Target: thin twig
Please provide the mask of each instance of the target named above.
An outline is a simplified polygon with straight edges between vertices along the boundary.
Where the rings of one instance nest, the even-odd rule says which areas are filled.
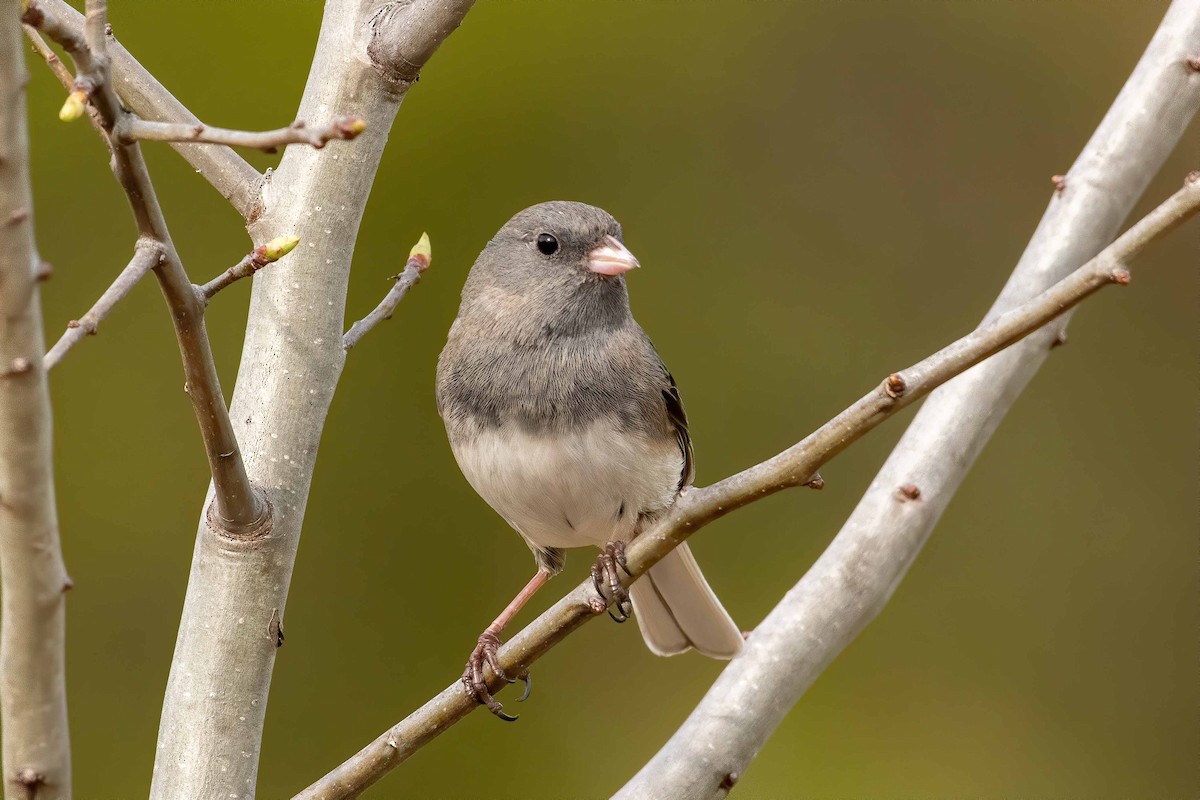
[[[365,317],[353,324],[343,337],[343,346],[346,351],[352,349],[371,330],[382,321],[390,319],[395,310],[410,288],[418,282],[423,272],[429,267],[431,260],[431,245],[427,234],[423,233],[419,241],[412,249],[404,270],[398,275],[393,277],[395,284],[376,308]]]
[[[206,305],[215,294],[238,280],[251,276],[264,267],[278,260],[293,250],[300,241],[299,237],[279,237],[257,247],[238,263],[207,283],[197,288]]]
[[[112,168],[129,201],[141,238],[156,243],[163,257],[154,269],[170,311],[182,355],[187,389],[200,427],[215,488],[215,507],[212,522],[230,533],[245,533],[263,524],[267,506],[251,486],[223,397],[203,319],[204,304],[194,290],[171,239],[146,163],[137,143],[121,144],[114,141]],[[81,37],[78,27],[62,24],[63,16],[44,13],[43,0],[32,0],[22,20],[40,29],[63,47],[76,63],[75,88],[60,116],[66,118],[74,114],[71,98],[83,95],[98,109],[104,128],[112,134],[127,113],[113,89],[108,58],[104,0],[87,0],[88,34],[100,51],[97,55]]]
[[[175,143],[171,146],[246,219],[250,219],[260,211],[259,193],[263,176],[231,148],[218,146],[206,146],[187,143]],[[120,96],[131,110],[143,118],[194,125],[200,121],[152,75],[113,37],[108,35],[108,51],[112,61],[113,84],[120,87]],[[32,17],[27,16],[26,22],[40,28],[52,26],[75,39],[83,41],[84,16],[62,0],[37,0],[31,4]]]
[[[97,333],[99,324],[119,301],[125,297],[146,273],[160,264],[162,255],[157,243],[151,240],[140,240],[129,263],[90,309],[77,320],[70,320],[67,329],[43,358],[43,366],[47,371],[62,361],[70,349],[85,337]]]
[[[365,121],[360,118],[341,116],[322,126],[309,126],[300,119],[286,127],[268,131],[256,132],[220,128],[202,124],[159,122],[133,118],[118,132],[122,142],[136,141],[190,142],[252,148],[273,152],[278,148],[290,144],[305,144],[321,150],[330,140],[352,140],[365,130]]]
[[[1104,286],[1129,283],[1128,262],[1143,249],[1200,210],[1200,182],[1189,183],[1092,260],[1049,289],[912,366],[888,376],[880,385],[795,445],[772,458],[709,487],[691,489],[682,494],[671,510],[631,544],[626,555],[632,577],[622,576],[624,585],[630,583],[700,528],[734,510],[783,489],[807,484],[823,464],[901,409],[930,393],[933,389],[1050,322]],[[457,681],[306,790],[292,800],[332,800],[355,797],[450,726],[479,707]],[[599,598],[589,578],[515,636],[499,652],[500,666],[509,674],[521,674],[571,632],[606,609],[608,598]],[[505,684],[489,674],[489,687],[498,692]]]
[[[46,43],[36,28],[29,25],[23,25],[24,32],[36,51],[43,59],[54,75],[68,91],[73,89],[75,78],[65,66],[57,55]],[[89,105],[86,109],[89,120],[93,128],[100,136],[108,149],[112,149],[111,140],[101,121],[98,113],[95,108]]]

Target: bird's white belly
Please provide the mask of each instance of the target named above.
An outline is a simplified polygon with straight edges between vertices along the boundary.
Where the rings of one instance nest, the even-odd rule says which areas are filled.
[[[622,430],[611,420],[601,420],[575,433],[531,434],[510,426],[478,431],[451,446],[466,479],[488,504],[531,543],[541,547],[566,548],[631,539],[640,512],[661,510],[673,503],[683,466],[683,454],[674,440],[650,440]]]

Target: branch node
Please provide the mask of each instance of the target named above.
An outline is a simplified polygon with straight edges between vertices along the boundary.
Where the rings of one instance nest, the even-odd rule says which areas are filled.
[[[806,482],[803,485],[814,490],[821,491],[825,486],[825,481],[818,471]]]
[[[9,214],[8,225],[15,226],[29,218],[30,214],[29,209],[22,207],[14,210]]]
[[[1200,170],[1196,170],[1188,173],[1185,177],[1185,185],[1188,185],[1200,182]]]
[[[1050,346],[1051,349],[1058,348],[1068,343],[1068,336],[1066,330],[1064,329],[1058,331]]]
[[[27,373],[32,369],[32,365],[31,361],[23,357],[18,357],[11,360],[9,370],[5,376],[13,376]]]
[[[726,793],[730,792],[734,788],[740,777],[738,773],[734,772],[730,772],[725,775],[719,784],[718,788]]]
[[[1192,56],[1185,59],[1185,65],[1189,72],[1196,73],[1200,73],[1200,56]]]
[[[891,398],[896,399],[902,396],[907,388],[906,381],[900,373],[892,373],[886,379],[884,383],[884,389],[886,394]]]
[[[63,593],[68,592],[73,589],[74,585],[75,585],[73,579],[69,576],[64,576],[62,587]]]
[[[31,791],[31,794],[35,794],[38,787],[44,784],[46,776],[29,766],[18,771],[15,777],[17,782]]]
[[[53,266],[49,261],[42,260],[39,264],[38,270],[35,276],[37,281],[42,282],[49,280],[53,273]]]
[[[1112,270],[1110,274],[1111,280],[1118,285],[1128,285],[1131,281],[1131,273],[1126,269],[1122,267],[1119,267]]]
[[[279,614],[278,608],[274,608],[267,628],[267,634],[268,638],[274,645],[276,649],[282,647],[284,643],[284,632],[282,620]]]
[[[1067,180],[1065,176],[1056,174],[1051,177],[1051,181],[1054,187],[1056,194],[1061,195],[1065,190],[1067,186]]]
[[[254,486],[253,491],[258,500],[261,511],[257,519],[247,525],[238,525],[221,517],[216,497],[208,506],[205,516],[211,530],[223,540],[237,542],[251,542],[267,537],[273,528],[273,507],[264,492]]]
[[[607,606],[606,600],[598,595],[588,599],[588,610],[594,615],[599,615],[605,613]]]
[[[921,495],[920,489],[914,484],[905,484],[898,489],[897,493],[897,497],[901,502],[914,501],[920,499]]]

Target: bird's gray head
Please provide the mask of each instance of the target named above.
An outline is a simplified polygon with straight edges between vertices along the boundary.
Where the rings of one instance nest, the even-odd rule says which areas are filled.
[[[460,317],[474,313],[497,317],[496,322],[531,330],[537,328],[547,333],[572,335],[595,327],[614,327],[630,317],[623,273],[638,266],[637,259],[624,247],[620,224],[603,209],[577,202],[553,201],[532,206],[516,214],[492,238],[477,259],[464,287]]]

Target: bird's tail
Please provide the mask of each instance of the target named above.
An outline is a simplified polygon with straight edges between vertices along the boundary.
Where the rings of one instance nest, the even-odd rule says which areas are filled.
[[[708,584],[686,544],[682,544],[653,566],[645,576],[630,586],[630,595],[641,632],[649,649],[657,655],[664,656],[676,655],[692,648],[707,656],[719,659],[730,659],[739,652],[743,644],[743,635]]]

